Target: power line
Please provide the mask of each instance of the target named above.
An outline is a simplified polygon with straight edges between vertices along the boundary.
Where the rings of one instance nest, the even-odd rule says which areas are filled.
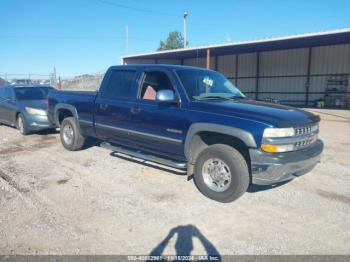
[[[63,36],[55,35],[57,36],[49,35],[0,35],[0,38],[4,38],[21,39],[69,39],[73,40],[86,39],[125,39],[125,36]],[[136,37],[129,37],[129,39],[133,39],[137,40],[153,42],[159,42],[158,40]]]
[[[1,73],[0,75],[15,76],[29,76],[27,75],[36,76],[49,76],[49,74],[43,74],[27,73],[16,73],[18,74],[14,73]]]
[[[103,38],[107,39],[124,38],[122,37],[102,36],[61,36],[43,35],[0,35],[0,38],[14,38],[39,39],[103,39]]]
[[[176,17],[180,18],[182,16],[180,15],[179,15],[171,13],[160,12],[147,9],[145,9],[129,6],[117,3],[104,0],[96,0],[96,1],[101,3],[104,4],[118,7],[131,10],[140,12],[153,14],[165,16]]]

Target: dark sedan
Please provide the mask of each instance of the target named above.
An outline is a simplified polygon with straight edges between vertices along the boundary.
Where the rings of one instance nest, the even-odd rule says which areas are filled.
[[[47,97],[49,90],[54,88],[49,86],[24,86],[14,85],[12,86],[0,87],[0,124],[4,124],[17,127],[21,134],[25,135],[31,132],[53,128],[47,116]]]

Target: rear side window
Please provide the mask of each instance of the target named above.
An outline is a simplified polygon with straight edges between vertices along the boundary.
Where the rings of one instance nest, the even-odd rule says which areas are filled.
[[[109,97],[124,98],[128,98],[130,93],[130,91],[136,72],[137,71],[131,70],[121,70],[119,71],[113,71],[110,77],[105,91],[105,95]]]
[[[44,87],[23,87],[19,88],[16,88],[15,91],[16,96],[19,101],[32,100],[45,100],[45,99],[47,96],[49,89],[50,88]]]

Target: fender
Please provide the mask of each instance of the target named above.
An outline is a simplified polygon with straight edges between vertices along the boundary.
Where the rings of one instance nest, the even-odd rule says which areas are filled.
[[[59,126],[59,119],[58,110],[63,109],[69,110],[73,115],[73,116],[75,119],[80,132],[81,132],[80,127],[79,118],[78,113],[76,109],[73,105],[61,103],[59,103],[55,105],[54,110],[54,121],[57,126]]]
[[[186,136],[184,149],[186,158],[189,162],[191,161],[190,157],[191,145],[192,141],[196,134],[200,132],[212,132],[219,133],[225,135],[229,135],[237,138],[241,140],[250,148],[256,148],[257,146],[256,142],[252,134],[244,130],[229,126],[216,124],[206,123],[195,123],[190,126],[189,131],[188,131]]]

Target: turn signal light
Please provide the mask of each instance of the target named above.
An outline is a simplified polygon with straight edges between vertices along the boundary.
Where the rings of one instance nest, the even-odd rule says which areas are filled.
[[[289,152],[294,150],[294,144],[275,145],[266,144],[262,144],[261,147],[262,150],[266,152],[272,153]]]
[[[266,152],[270,152],[272,153],[277,152],[277,146],[275,145],[262,144],[261,147],[262,150]]]

